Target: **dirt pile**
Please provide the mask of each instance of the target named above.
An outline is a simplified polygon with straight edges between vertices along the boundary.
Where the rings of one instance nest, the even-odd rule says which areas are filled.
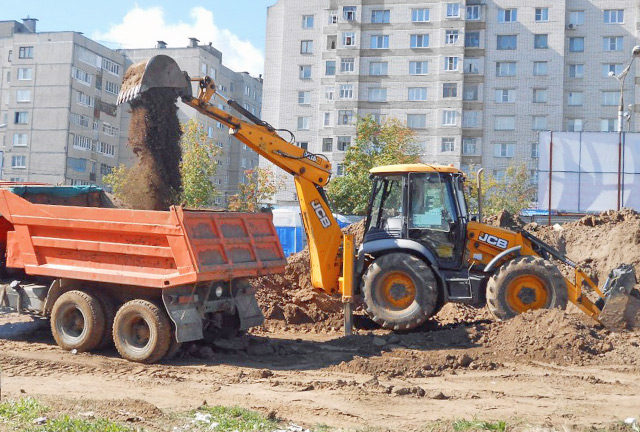
[[[499,214],[485,218],[484,218],[483,222],[489,225],[515,231],[522,229],[525,225],[525,223],[519,216],[511,214],[508,210],[502,210]]]
[[[636,274],[640,276],[640,214],[630,209],[624,209],[620,211],[607,211],[597,215],[588,215],[579,220],[556,227],[540,226],[534,223],[527,225],[526,229],[576,262],[589,274],[596,277],[602,283],[612,269],[623,263],[633,264],[636,269]]]
[[[129,186],[126,194],[128,204],[137,209],[160,210],[167,210],[169,206],[176,203],[181,187],[181,180],[179,166],[181,155],[180,141],[181,131],[175,101],[175,93],[172,89],[157,88],[146,91],[130,102],[131,108],[131,118],[128,144],[138,159],[136,166],[132,169],[129,175]],[[136,68],[130,68],[125,75],[124,80],[134,79],[141,72]]]

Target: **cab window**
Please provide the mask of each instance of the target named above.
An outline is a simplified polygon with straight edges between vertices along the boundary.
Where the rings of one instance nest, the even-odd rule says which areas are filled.
[[[408,229],[427,229],[448,232],[450,229],[450,224],[456,220],[456,210],[454,202],[452,200],[452,191],[449,183],[442,181],[439,173],[415,173],[410,175],[409,200],[409,212]]]

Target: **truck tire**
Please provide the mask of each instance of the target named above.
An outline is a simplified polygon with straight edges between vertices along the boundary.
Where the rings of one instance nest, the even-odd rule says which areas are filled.
[[[113,326],[113,339],[117,350],[122,357],[130,361],[142,363],[153,363],[161,359],[168,351],[171,341],[171,326],[166,312],[155,304],[147,300],[135,299],[124,304],[116,314]]]
[[[386,329],[399,330],[406,330],[414,328],[424,322],[434,313],[438,300],[438,288],[435,275],[430,267],[422,260],[408,253],[397,252],[380,256],[371,263],[363,277],[363,293],[366,312],[372,320]]]
[[[101,304],[94,295],[82,291],[72,290],[61,295],[54,303],[51,314],[51,327],[53,336],[57,344],[65,350],[76,350],[80,352],[89,351],[97,347],[104,337],[105,319]]]
[[[558,308],[565,309],[568,301],[568,294],[565,279],[557,268],[550,262],[540,257],[528,256],[521,256],[503,264],[489,280],[487,284],[487,304],[490,311],[497,319],[504,320],[509,319],[529,310]]]
[[[115,301],[107,292],[101,292],[96,295],[102,307],[105,317],[104,334],[102,339],[97,348],[102,349],[106,348],[111,345],[113,342],[112,330],[115,317],[117,310],[117,306]]]

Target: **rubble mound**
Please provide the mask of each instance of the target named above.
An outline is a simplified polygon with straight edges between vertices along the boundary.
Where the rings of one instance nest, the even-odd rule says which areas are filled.
[[[517,215],[512,215],[508,210],[504,210],[496,215],[491,216],[484,218],[483,222],[489,225],[506,229],[514,231],[518,231],[525,226],[525,222]]]
[[[442,308],[433,318],[437,322],[442,325],[463,323],[467,323],[477,321],[492,321],[495,319],[486,307],[481,308],[477,308],[462,304],[452,303],[447,303]]]

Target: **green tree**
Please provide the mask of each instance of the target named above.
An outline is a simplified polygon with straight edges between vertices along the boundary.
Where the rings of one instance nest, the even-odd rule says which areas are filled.
[[[355,140],[345,153],[344,164],[344,175],[336,178],[329,184],[328,193],[334,204],[334,211],[345,214],[361,215],[365,214],[368,203],[371,185],[369,178],[369,171],[372,167],[395,164],[419,163],[419,149],[413,142],[415,138],[415,132],[397,119],[391,118],[381,124],[375,121],[371,116],[358,119]]]
[[[486,217],[496,215],[504,209],[515,215],[519,214],[522,210],[530,207],[535,198],[536,186],[532,184],[530,175],[525,164],[515,166],[510,166],[506,169],[504,179],[500,180],[496,179],[492,173],[488,173],[483,172],[482,177],[483,216]],[[471,166],[468,178],[469,192],[468,196],[470,212],[475,214],[478,210],[477,167]]]
[[[284,179],[280,176],[274,174],[270,168],[263,168],[258,167],[244,171],[245,182],[237,184],[239,192],[229,198],[228,209],[234,211],[242,211],[255,212],[259,210],[261,206],[267,205],[272,199],[278,189],[284,185]]]
[[[182,156],[180,164],[180,172],[182,183],[182,191],[180,191],[180,202],[189,207],[202,208],[210,206],[218,192],[211,179],[217,172],[216,157],[220,155],[220,150],[208,136],[196,120],[192,119],[185,124],[181,125],[182,135],[180,143]],[[145,208],[140,202],[140,183],[145,181],[142,174],[136,170],[127,167],[121,164],[113,169],[111,173],[103,177],[103,182],[111,188],[114,195],[126,205],[133,208]]]
[[[221,151],[208,136],[196,120],[192,119],[182,126],[182,136],[181,140],[182,158],[180,165],[180,172],[182,180],[182,189],[181,199],[184,204],[189,207],[199,208],[208,207],[218,193],[212,179],[217,171],[216,157],[220,155]]]

